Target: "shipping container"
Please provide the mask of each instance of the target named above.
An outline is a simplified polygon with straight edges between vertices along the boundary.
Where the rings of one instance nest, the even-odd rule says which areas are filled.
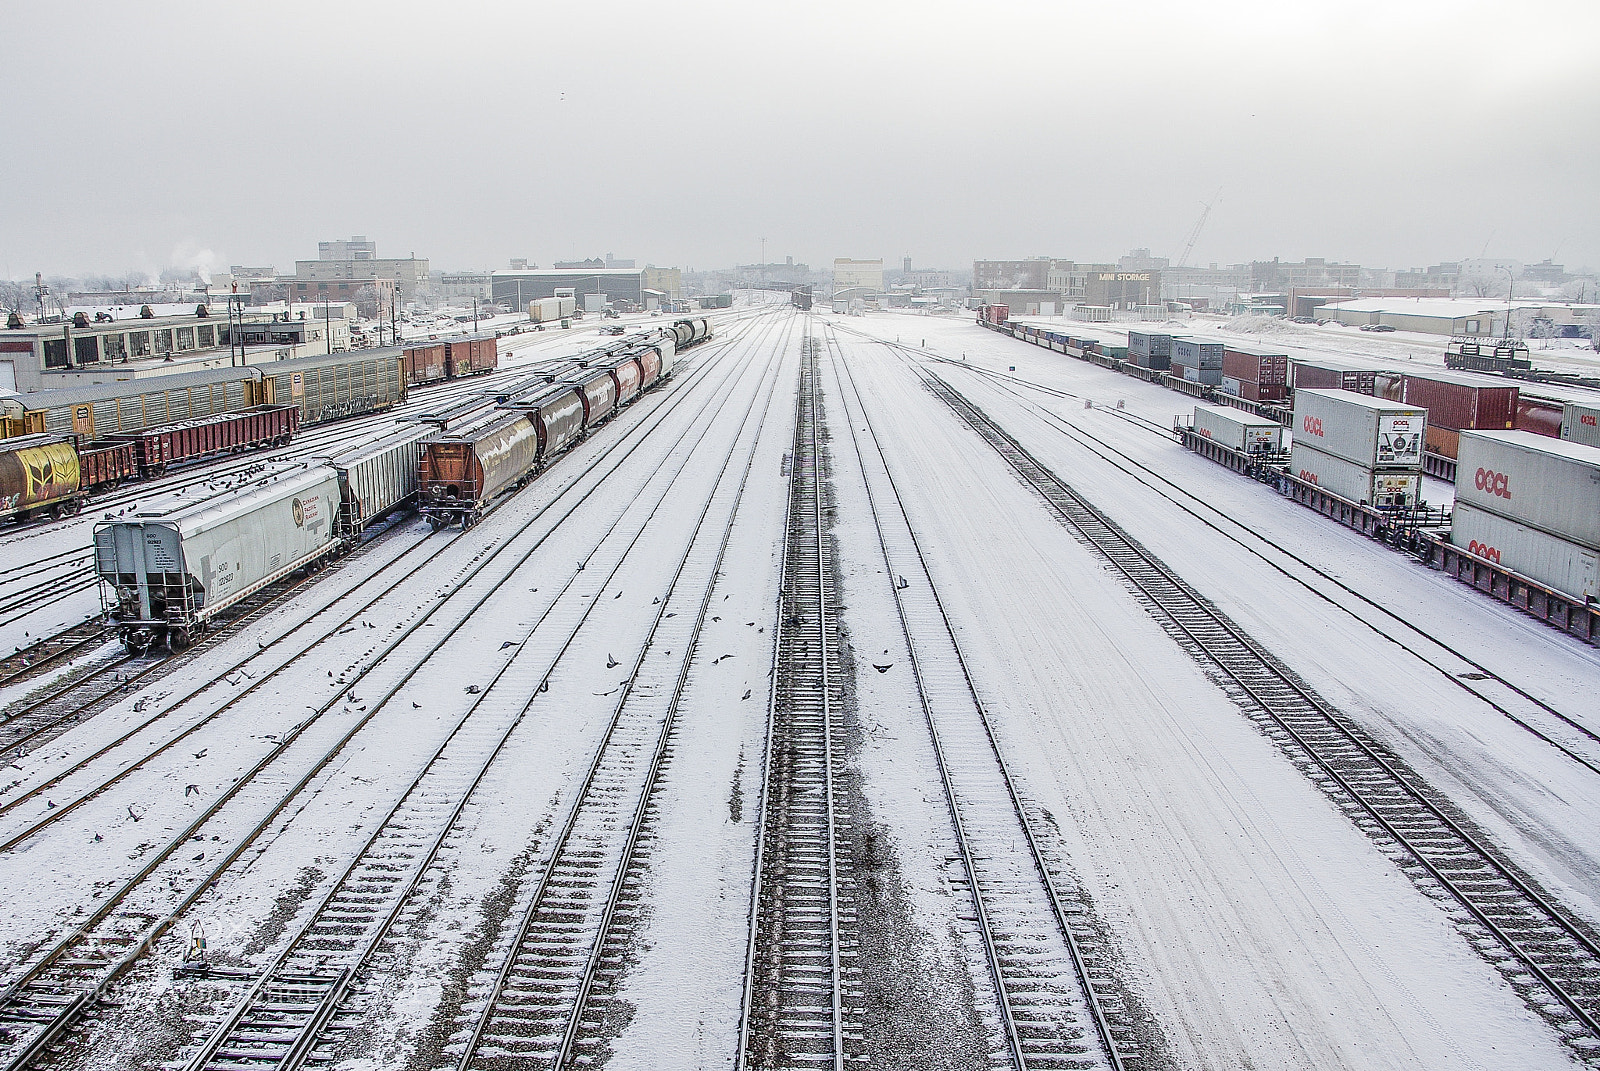
[[[1460,434],[1460,451],[1456,481],[1456,499],[1591,548],[1600,548],[1600,448],[1518,431],[1465,431]]]
[[[1173,365],[1181,365],[1199,370],[1215,370],[1220,371],[1223,367],[1224,344],[1187,337],[1173,337],[1171,341],[1171,359]]]
[[[1210,386],[1221,387],[1222,375],[1221,367],[1213,368],[1199,368],[1181,364],[1174,360],[1169,371],[1170,375],[1195,383]]]
[[[1395,402],[1404,402],[1404,388],[1405,374],[1398,372],[1381,372],[1374,373],[1373,386],[1369,393],[1376,397]]]
[[[1427,427],[1425,435],[1425,446],[1427,451],[1436,455],[1454,460],[1456,460],[1460,431],[1438,427],[1430,423]]]
[[[544,323],[571,317],[576,310],[576,299],[572,297],[551,297],[532,300],[528,304],[528,313],[531,320],[536,323]]]
[[[1573,442],[1600,448],[1600,405],[1590,405],[1574,402],[1567,402],[1564,407],[1561,428],[1561,438]]]
[[[1600,550],[1578,544],[1459,500],[1454,504],[1450,542],[1458,547],[1564,594],[1583,601],[1600,596]]]
[[[1171,351],[1172,335],[1166,334],[1129,331],[1128,359],[1140,366],[1155,370],[1166,371],[1171,368]]]
[[[1343,390],[1299,389],[1294,396],[1293,440],[1297,445],[1303,442],[1319,450],[1367,468],[1420,470],[1427,417],[1425,410]]]
[[[1515,427],[1519,387],[1512,385],[1486,385],[1470,377],[1445,372],[1420,375],[1407,372],[1404,377],[1403,400],[1405,404],[1428,409],[1430,423],[1438,427],[1453,430],[1506,430]]]
[[[1519,394],[1517,406],[1516,429],[1555,438],[1561,438],[1564,413],[1564,403],[1555,400]]]
[[[1324,358],[1312,360],[1296,358],[1290,361],[1290,389],[1294,392],[1303,388],[1320,389],[1341,389],[1369,395],[1373,394],[1376,369]]]
[[[1235,392],[1239,397],[1247,397],[1251,400],[1272,402],[1286,400],[1288,392],[1288,358],[1286,354],[1262,353],[1225,346],[1223,352],[1223,375],[1239,382],[1242,388]],[[1247,395],[1242,384],[1252,383]]]
[[[1350,501],[1380,509],[1411,509],[1419,503],[1421,494],[1421,471],[1377,470],[1323,452],[1296,440],[1291,449],[1290,472],[1302,480]]]
[[[1283,428],[1279,422],[1229,407],[1198,405],[1194,409],[1193,428],[1196,434],[1238,451],[1250,454],[1282,452]]]

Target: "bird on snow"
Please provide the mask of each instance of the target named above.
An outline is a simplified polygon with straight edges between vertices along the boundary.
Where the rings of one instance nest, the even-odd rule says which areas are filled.
[[[194,753],[194,757],[198,759],[203,758],[208,752],[208,748],[200,751],[196,753]]]
[[[893,663],[886,665],[879,665],[874,663],[872,667],[880,673],[885,673],[892,667]]]
[[[411,702],[414,709],[420,709],[420,704],[415,702]]]
[[[748,700],[752,694],[752,690],[747,689],[743,696],[742,695],[742,700]]]
[[[501,650],[503,650],[510,647],[515,646],[515,641],[508,640],[502,643]]]
[[[620,664],[612,655],[608,653],[607,669],[614,668]]]

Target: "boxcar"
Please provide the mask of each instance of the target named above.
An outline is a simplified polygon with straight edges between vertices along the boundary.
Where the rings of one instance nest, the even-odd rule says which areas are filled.
[[[446,346],[442,342],[407,346],[402,353],[402,365],[406,381],[409,386],[416,386],[447,379],[446,360]]]
[[[75,434],[83,441],[140,431],[147,428],[241,410],[270,402],[261,367],[221,368],[156,376],[142,379],[43,390],[14,398],[25,409],[25,426],[54,434]]]
[[[111,617],[125,646],[141,651],[164,641],[177,650],[187,645],[220,611],[298,569],[312,565],[338,548],[334,530],[341,502],[337,472],[326,464],[297,463],[283,466],[220,497],[202,485],[157,498],[136,515],[98,524],[94,533],[96,572],[111,590]]]
[[[298,429],[300,410],[293,405],[266,405],[239,412],[157,427],[126,435],[110,436],[113,440],[130,442],[134,448],[139,474],[145,478],[160,475],[171,465],[218,454],[289,443]]]
[[[57,517],[79,511],[84,498],[81,487],[79,459],[72,437],[67,435],[36,434],[9,438],[0,445],[0,520],[25,520],[35,515],[46,514]]]
[[[470,528],[498,495],[521,485],[536,469],[540,455],[540,434],[534,422],[525,414],[517,411],[460,434],[442,436],[427,443],[419,467],[418,488],[420,508],[435,530],[456,522]]]
[[[450,378],[459,378],[469,375],[482,374],[495,370],[498,365],[498,354],[497,339],[491,336],[444,342],[446,375]]]
[[[96,440],[82,445],[78,448],[81,486],[84,491],[114,488],[123,480],[137,477],[139,472],[134,444],[126,440]]]

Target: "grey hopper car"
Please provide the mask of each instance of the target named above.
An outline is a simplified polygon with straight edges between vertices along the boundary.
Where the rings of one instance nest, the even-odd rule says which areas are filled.
[[[129,650],[143,650],[164,641],[177,650],[185,646],[223,610],[296,570],[314,565],[341,546],[336,530],[342,500],[338,474],[330,465],[300,463],[281,467],[221,493],[204,484],[156,499],[137,514],[99,523],[94,532],[96,573],[111,591],[109,616]]]

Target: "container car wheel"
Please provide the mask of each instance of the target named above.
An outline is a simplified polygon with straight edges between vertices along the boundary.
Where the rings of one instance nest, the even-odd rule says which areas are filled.
[[[168,647],[174,652],[180,652],[188,648],[192,641],[191,632],[186,628],[175,628],[168,631],[167,639]]]

